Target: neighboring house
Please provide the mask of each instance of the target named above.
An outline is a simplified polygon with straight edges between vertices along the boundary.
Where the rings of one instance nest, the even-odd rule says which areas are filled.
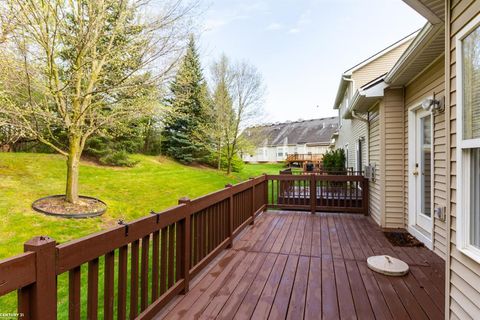
[[[242,134],[244,138],[248,140],[250,144],[254,146],[253,150],[249,152],[243,152],[242,159],[247,162],[277,162],[286,160],[288,154],[310,154],[315,155],[324,154],[329,148],[332,135],[338,128],[338,121],[336,117],[315,119],[263,125],[247,128]]]
[[[343,148],[345,151],[347,167],[351,167],[358,171],[362,171],[364,167],[368,162],[369,157],[367,150],[370,142],[368,135],[368,122],[365,114],[360,116],[351,112],[350,107],[356,96],[378,78],[385,75],[391,68],[412,41],[415,36],[412,34],[397,42],[342,73],[334,105],[334,109],[338,109],[339,115],[339,125],[338,136],[335,136],[332,142],[336,148]]]
[[[376,168],[375,179],[370,182],[370,208],[372,217],[382,228],[405,228],[446,261],[446,319],[480,319],[480,313],[480,0],[403,0],[429,20],[426,24],[386,73],[365,84],[343,105],[336,103],[335,108],[342,107],[347,111],[340,112],[342,123],[347,119],[361,117],[366,120],[368,160],[361,161]],[[351,134],[340,128],[335,147],[342,147],[364,137],[364,133],[351,129]],[[351,153],[356,161],[359,156]]]

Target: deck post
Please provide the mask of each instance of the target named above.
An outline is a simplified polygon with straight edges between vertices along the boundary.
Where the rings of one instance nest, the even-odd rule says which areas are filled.
[[[189,289],[190,272],[191,238],[191,213],[192,212],[188,211],[182,224],[183,242],[181,247],[182,251],[181,260],[182,258],[181,265],[181,275],[184,279],[184,288],[181,293],[185,294],[188,293]],[[183,197],[178,200],[178,204],[184,204],[188,206],[191,201],[188,197]]]
[[[265,211],[268,207],[268,178],[267,173],[263,173],[264,178],[265,176],[264,187],[264,193],[263,198],[264,196]]]
[[[56,248],[56,241],[46,236],[39,236],[31,239],[24,244],[24,252],[35,252],[36,280],[33,284],[23,288],[18,291],[18,307],[19,313],[23,314],[22,318],[31,319],[56,319],[57,307]]]
[[[310,177],[310,206],[311,214],[314,214],[316,211],[316,185],[315,174],[311,174]]]
[[[254,224],[255,216],[255,211],[256,213],[255,206],[255,178],[253,177],[251,177],[249,178],[252,183],[252,194],[251,198],[252,214],[252,219],[250,225],[252,225]]]
[[[228,226],[229,226],[228,230],[229,238],[229,242],[227,246],[227,248],[231,248],[233,244],[233,222],[234,216],[233,199],[233,195],[231,192],[229,199],[229,206],[228,204],[229,211],[228,222],[229,220]],[[225,188],[232,188],[233,186],[232,184],[229,184],[225,185]]]

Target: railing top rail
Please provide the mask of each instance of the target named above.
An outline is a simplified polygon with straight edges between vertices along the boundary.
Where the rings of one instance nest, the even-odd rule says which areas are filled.
[[[58,255],[57,274],[60,274],[80,265],[121,247],[163,228],[171,224],[182,220],[187,216],[211,206],[228,198],[232,195],[240,192],[266,180],[265,175],[242,182],[235,185],[230,188],[226,188],[194,199],[188,204],[188,210],[186,204],[182,204],[165,210],[154,215],[143,217],[127,223],[77,239],[58,245],[57,248]],[[158,221],[156,215],[159,215]]]
[[[4,295],[8,293],[28,285],[36,281],[35,268],[35,258],[36,254],[33,252],[28,252],[6,259],[0,260],[0,296]]]
[[[312,176],[318,181],[338,181],[342,182],[349,181],[364,181],[366,178],[360,175],[331,175],[317,174],[311,173],[313,174],[285,175],[286,174],[278,175],[267,175],[267,180],[280,180],[284,181],[301,180],[309,180]]]

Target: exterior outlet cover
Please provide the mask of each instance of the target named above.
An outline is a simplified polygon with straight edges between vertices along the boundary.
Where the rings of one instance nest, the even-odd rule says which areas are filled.
[[[396,258],[386,255],[382,255],[378,256],[372,256],[367,259],[367,264],[370,269],[374,271],[385,275],[392,276],[402,276],[408,273],[410,267],[404,262]]]
[[[441,221],[445,221],[446,215],[446,207],[438,207],[434,209],[435,218],[436,218]]]

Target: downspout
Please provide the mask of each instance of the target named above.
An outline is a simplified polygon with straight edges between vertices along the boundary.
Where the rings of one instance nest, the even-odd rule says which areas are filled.
[[[364,118],[360,116],[353,110],[351,112],[352,118],[363,122],[367,124],[366,144],[367,151],[366,153],[367,155],[366,162],[367,166],[369,163],[370,151],[369,146],[370,128],[370,122],[368,118],[368,112],[367,115],[367,119]]]

